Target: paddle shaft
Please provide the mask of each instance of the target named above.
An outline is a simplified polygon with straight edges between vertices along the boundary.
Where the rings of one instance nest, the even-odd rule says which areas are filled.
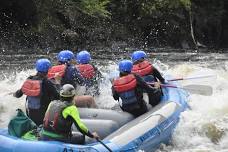
[[[193,77],[181,78],[177,78],[169,80],[166,81],[173,81],[186,80],[190,80],[194,79],[207,78],[216,76],[214,75],[207,75],[205,76],[197,76]]]
[[[112,152],[112,150],[105,144],[99,139],[95,139],[102,144],[109,152]]]
[[[181,89],[187,90],[189,92],[195,94],[205,95],[208,96],[212,95],[213,91],[213,88],[211,86],[203,85],[188,85],[181,87],[170,84],[161,84],[161,87],[167,87]],[[152,85],[155,83],[149,83],[148,84]]]

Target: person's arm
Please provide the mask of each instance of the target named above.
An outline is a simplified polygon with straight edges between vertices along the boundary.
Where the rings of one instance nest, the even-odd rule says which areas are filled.
[[[13,96],[17,98],[21,98],[19,97],[23,96],[22,88],[20,88],[20,89],[13,93]],[[32,79],[33,77],[34,76],[30,76],[26,79]]]
[[[65,109],[64,109],[62,113],[64,118],[67,119],[65,118],[70,117],[72,118],[75,125],[80,132],[92,138],[94,138],[94,136],[88,129],[85,125],[86,124],[82,123],[80,119],[78,110],[75,105],[71,105],[73,106],[70,106]]]
[[[146,83],[147,82],[143,80],[143,78],[136,74],[134,74],[137,81],[137,85],[138,85],[142,88],[146,90],[146,92],[151,93],[149,92],[153,92],[157,89],[153,87],[152,87]]]
[[[164,84],[165,82],[165,80],[162,76],[160,72],[154,67],[153,68],[153,73],[154,77],[159,79],[160,82]]]
[[[50,94],[51,99],[54,100],[58,100],[60,98],[59,93],[57,90],[57,88],[55,86],[50,80],[46,79],[45,80],[45,85],[47,89],[48,93],[49,96]]]
[[[23,93],[21,89],[18,90],[14,93],[13,94],[14,97],[19,98],[23,95]]]
[[[113,85],[112,87],[111,90],[112,88],[112,93],[113,97],[115,100],[119,100],[119,96],[117,92],[115,91]]]

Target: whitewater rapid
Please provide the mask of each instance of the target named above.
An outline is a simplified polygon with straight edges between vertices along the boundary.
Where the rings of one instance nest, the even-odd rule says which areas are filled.
[[[180,121],[175,131],[170,145],[162,145],[158,151],[159,152],[169,151],[176,152],[212,152],[216,151],[223,152],[228,152],[228,78],[228,61],[223,62],[222,66],[212,67],[209,63],[195,62],[182,62],[177,64],[161,62],[160,60],[154,60],[154,66],[160,70],[164,74],[170,74],[176,77],[191,77],[205,75],[214,75],[214,77],[201,79],[181,81],[182,85],[195,84],[201,84],[213,87],[213,94],[210,96],[204,96],[197,94],[193,94],[189,96],[189,104],[191,109],[184,112],[181,115]],[[0,81],[0,128],[6,127],[9,121],[16,113],[15,109],[20,108],[24,110],[25,104],[25,96],[17,99],[12,96],[13,92],[20,88],[26,78],[31,74],[35,74],[35,70],[22,70],[8,74],[2,72],[2,78]],[[104,79],[101,85],[101,95],[95,99],[100,108],[111,108],[119,105],[111,96],[111,84],[109,79],[116,76],[117,66],[114,61],[109,61],[108,63],[98,67],[102,72]]]

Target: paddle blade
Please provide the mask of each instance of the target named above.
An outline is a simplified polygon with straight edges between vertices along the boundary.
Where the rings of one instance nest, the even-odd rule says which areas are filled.
[[[213,88],[211,86],[205,85],[185,85],[187,86],[183,86],[183,90],[184,89],[193,94],[198,94],[207,96],[211,96],[213,92]]]

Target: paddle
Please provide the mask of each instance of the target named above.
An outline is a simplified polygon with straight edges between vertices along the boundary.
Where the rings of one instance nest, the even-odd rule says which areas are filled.
[[[176,88],[183,89],[189,92],[190,93],[194,94],[198,94],[208,96],[212,95],[213,91],[212,87],[207,85],[193,85],[195,84],[191,85],[188,85],[181,87],[176,86],[167,84],[168,85],[164,84],[161,84],[162,87],[167,87]]]
[[[198,79],[207,78],[216,77],[216,75],[206,75],[204,76],[200,76],[190,77],[182,78],[178,78],[167,80],[168,81],[173,81],[186,80]]]
[[[110,152],[112,152],[112,150],[104,143],[98,138],[95,139],[100,143]]]

